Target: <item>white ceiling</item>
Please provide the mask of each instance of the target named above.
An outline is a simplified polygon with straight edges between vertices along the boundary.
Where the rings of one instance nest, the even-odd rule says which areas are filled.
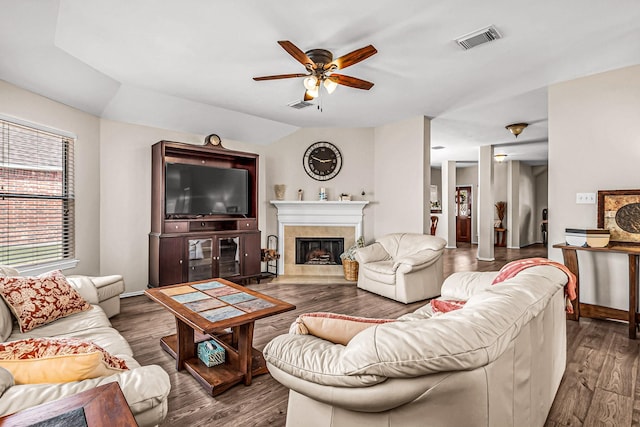
[[[290,0],[263,1],[168,0],[0,0],[3,24],[0,28],[0,79],[96,115],[110,119],[200,134],[217,133],[223,138],[267,144],[303,127],[373,127],[420,115],[432,117],[432,145],[446,148],[431,152],[434,165],[444,160],[476,161],[478,145],[495,144],[512,159],[544,164],[547,158],[547,86],[565,80],[640,63],[640,3],[636,0],[540,0],[536,1],[492,0],[481,2],[470,0],[364,0],[309,2]],[[371,43],[379,53],[341,72],[376,84],[369,92],[342,86],[333,94],[322,96],[323,112],[311,107],[297,111],[286,105],[303,97],[302,79],[255,82],[253,76],[304,72],[304,68],[275,43],[279,40],[290,40],[302,50],[325,48],[340,56]],[[452,42],[455,38],[492,24],[503,34],[502,39],[465,51]],[[516,121],[531,124],[516,140],[503,126]]]

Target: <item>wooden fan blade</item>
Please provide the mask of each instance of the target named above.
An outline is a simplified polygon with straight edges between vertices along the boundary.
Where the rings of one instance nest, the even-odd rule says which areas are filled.
[[[270,76],[254,77],[253,79],[256,81],[272,80],[281,79],[304,77],[308,76],[308,74],[297,73],[295,74],[290,74],[274,75]]]
[[[334,73],[330,76],[328,78],[336,83],[347,86],[360,89],[367,90],[371,89],[375,84],[364,80],[349,76]]]
[[[369,45],[362,48],[356,50],[340,57],[325,66],[324,69],[329,69],[333,64],[339,69],[343,69],[350,66],[362,61],[377,53],[377,51],[373,45]]]
[[[306,67],[310,67],[315,70],[317,67],[315,63],[301,50],[290,41],[277,41],[289,54]]]

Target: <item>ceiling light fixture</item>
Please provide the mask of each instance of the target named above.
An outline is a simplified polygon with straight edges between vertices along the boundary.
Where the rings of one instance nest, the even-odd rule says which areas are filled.
[[[314,75],[307,77],[303,80],[304,87],[308,90],[312,90],[317,86],[318,80]]]
[[[325,49],[312,49],[304,52],[288,40],[277,41],[284,50],[304,66],[307,74],[296,73],[254,77],[255,81],[271,80],[304,77],[303,83],[305,90],[303,101],[309,101],[321,95],[321,85],[330,94],[334,92],[338,85],[344,85],[358,89],[369,90],[375,84],[358,78],[336,73],[336,71],[346,68],[362,61],[377,53],[376,49],[371,45],[353,51],[334,60],[332,52]],[[318,109],[323,110],[319,104]]]
[[[527,123],[514,123],[516,124],[511,124],[506,126],[506,130],[507,129],[517,138],[528,125]]]
[[[314,87],[306,90],[306,94],[311,98],[315,98],[319,96],[319,90],[320,86],[318,85]]]
[[[312,75],[304,79],[303,83],[306,90],[306,95],[311,98],[315,98],[319,96],[320,92],[321,86],[325,86],[324,87],[329,94],[331,94],[337,89],[338,83],[329,78],[331,77],[323,71],[317,75]]]
[[[338,84],[332,80],[327,78],[327,79],[324,80],[323,84],[329,94],[332,94],[335,90],[337,88]]]
[[[498,154],[494,155],[495,162],[501,163],[505,161],[507,156],[507,154]]]

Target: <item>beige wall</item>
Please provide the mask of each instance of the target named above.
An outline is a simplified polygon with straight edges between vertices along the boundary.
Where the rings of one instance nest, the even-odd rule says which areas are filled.
[[[520,167],[519,200],[519,247],[524,247],[529,245],[535,243],[535,231],[534,224],[536,220],[536,212],[537,210],[535,194],[535,178],[532,171],[532,167],[521,162]]]
[[[548,166],[531,166],[520,162],[518,167],[519,173],[518,187],[518,226],[517,241],[513,247],[524,247],[542,241],[540,230],[540,224],[542,220],[542,209],[547,206],[548,191],[547,187],[548,179]],[[494,179],[493,186],[495,202],[504,201],[509,203],[508,188],[508,181],[509,177],[508,168],[509,162],[498,163],[494,161]],[[503,224],[507,224],[509,210],[508,208]],[[495,220],[499,220],[495,211]]]
[[[0,113],[33,123],[65,131],[76,135],[75,152],[75,187],[76,205],[75,221],[76,237],[76,258],[80,261],[75,269],[66,270],[64,274],[97,274],[100,270],[100,197],[99,172],[100,168],[99,137],[100,121],[96,117],[19,88],[0,80]]]
[[[576,192],[595,192],[599,190],[636,189],[640,188],[638,163],[640,158],[640,136],[631,125],[635,124],[640,116],[640,66],[634,66],[550,86],[548,93],[549,103],[549,244],[564,242],[564,228],[591,228],[597,226],[597,205],[576,204]],[[601,254],[595,257],[589,253],[581,253],[579,257],[581,272],[581,301],[588,303],[597,303],[616,308],[627,309],[627,260],[625,255]],[[551,248],[548,256],[561,262],[562,256],[560,250]],[[594,286],[594,277],[597,277],[599,286]]]
[[[373,166],[375,191],[373,195],[375,214],[375,232],[376,236],[397,232],[429,233],[430,227],[429,215],[430,163],[430,121],[422,116],[417,117],[375,128],[374,134],[375,146],[375,156]]]
[[[319,189],[325,186],[329,200],[336,200],[341,193],[352,194],[352,200],[376,200],[373,192],[374,170],[372,166],[374,161],[373,128],[309,128],[301,129],[286,137],[265,147],[264,162],[265,176],[264,205],[260,211],[266,222],[263,231],[264,235],[273,234],[277,235],[277,223],[276,208],[268,202],[275,199],[274,184],[286,184],[285,200],[297,200],[298,189],[303,189],[303,200],[318,200]],[[329,141],[338,147],[343,157],[342,169],[336,177],[327,181],[316,181],[305,172],[302,161],[304,153],[309,146],[317,141]],[[371,241],[374,237],[374,212],[371,204],[364,208],[363,230],[365,239]],[[360,194],[364,189],[365,197]]]

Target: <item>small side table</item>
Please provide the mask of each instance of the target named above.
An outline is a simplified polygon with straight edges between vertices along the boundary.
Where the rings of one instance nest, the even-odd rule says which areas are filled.
[[[4,427],[15,426],[27,426],[56,418],[76,409],[83,408],[87,426],[92,427],[138,427],[133,415],[117,382],[112,382],[65,398],[38,405],[0,418],[0,426]]]
[[[495,246],[501,247],[505,247],[506,245],[506,235],[507,229],[505,228],[496,228],[498,227],[494,228],[495,234]]]
[[[639,282],[638,273],[640,270],[640,247],[630,246],[618,246],[614,245],[602,248],[597,248],[573,246],[562,244],[555,244],[552,248],[558,248],[562,250],[564,262],[565,266],[576,276],[577,283],[576,292],[577,296],[576,300],[572,302],[574,309],[574,315],[566,315],[572,320],[577,320],[581,317],[608,319],[624,320],[628,321],[630,339],[636,339],[637,335],[637,328],[639,321],[637,310],[638,290]],[[629,303],[627,311],[590,304],[580,303],[580,280],[577,251],[606,252],[627,254],[628,258],[628,287]],[[602,284],[599,286],[614,286],[617,284]]]

